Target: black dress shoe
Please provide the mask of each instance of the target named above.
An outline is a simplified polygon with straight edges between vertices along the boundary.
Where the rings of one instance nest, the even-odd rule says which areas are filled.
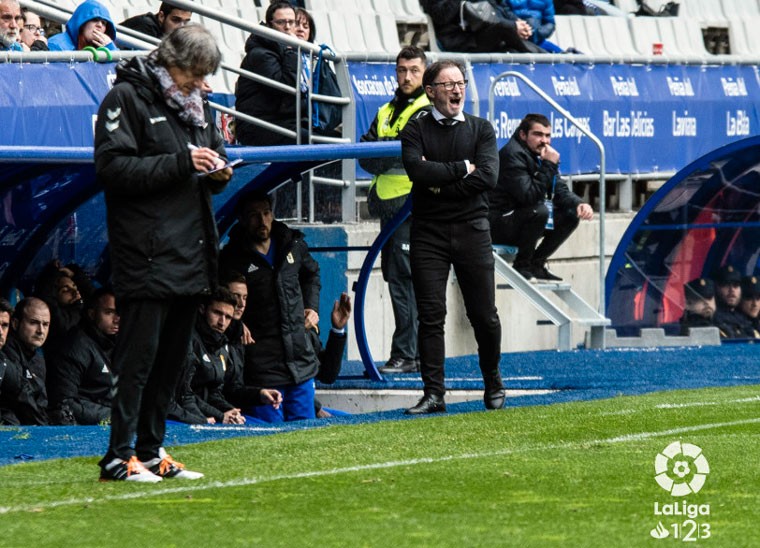
[[[487,389],[484,393],[484,402],[486,409],[492,410],[496,409],[500,409],[504,406],[505,400],[505,392],[503,388],[498,388],[494,389]]]
[[[419,366],[416,360],[401,358],[397,357],[393,357],[383,366],[379,368],[379,372],[384,373],[410,373],[419,371]]]
[[[439,413],[446,412],[446,407],[445,402],[442,396],[431,394],[425,394],[420,400],[416,406],[406,409],[405,414],[412,415]]]

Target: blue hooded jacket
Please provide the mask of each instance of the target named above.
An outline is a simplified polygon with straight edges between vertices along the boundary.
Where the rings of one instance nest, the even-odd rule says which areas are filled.
[[[115,44],[116,34],[115,26],[108,10],[105,6],[96,0],[86,0],[77,7],[67,23],[65,32],[60,33],[51,37],[48,41],[48,46],[50,51],[70,51],[77,50],[79,32],[81,27],[90,20],[98,18],[107,21],[106,33],[113,41],[104,47],[110,50],[116,50],[117,48]]]

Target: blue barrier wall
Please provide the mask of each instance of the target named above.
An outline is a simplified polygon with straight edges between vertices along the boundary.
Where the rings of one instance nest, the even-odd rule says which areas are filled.
[[[756,133],[760,122],[760,112],[755,100],[760,94],[758,66],[720,65],[637,65],[615,64],[531,64],[475,63],[472,67],[473,80],[468,91],[469,112],[473,111],[472,101],[476,95],[480,116],[487,117],[489,86],[498,75],[507,71],[516,71],[527,76],[603,140],[607,153],[607,171],[626,173],[678,170],[696,158],[720,146]],[[495,126],[499,147],[505,144],[525,114],[532,112],[545,113],[552,121],[553,144],[562,155],[562,172],[568,174],[598,172],[598,154],[595,147],[574,127],[515,77],[508,77],[496,85]],[[366,131],[379,106],[392,97],[396,84],[393,66],[388,64],[362,62],[350,64],[351,81],[357,104],[357,138]]]

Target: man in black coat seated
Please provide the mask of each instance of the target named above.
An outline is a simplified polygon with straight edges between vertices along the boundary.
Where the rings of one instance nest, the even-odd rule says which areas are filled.
[[[15,400],[9,402],[10,411],[15,415],[19,424],[30,425],[48,425],[48,397],[46,387],[46,369],[45,360],[40,350],[47,337],[50,324],[50,313],[47,305],[40,299],[31,297],[22,300],[17,304],[11,319],[11,329],[2,352],[7,360],[6,373],[11,369],[15,370],[12,376],[20,379],[20,389]]]
[[[8,360],[2,351],[0,354],[0,425],[18,425],[19,421],[15,413],[15,406],[22,388],[21,372],[20,368]],[[0,350],[4,347],[9,332],[11,316],[13,312],[13,308],[6,299],[0,298]]]
[[[81,322],[64,345],[47,356],[48,374],[47,386],[50,397],[50,414],[52,423],[69,424],[74,421],[84,425],[102,424],[110,422],[113,381],[111,369],[111,357],[119,327],[119,316],[116,311],[115,298],[111,289],[99,288],[86,300]]]
[[[716,270],[713,276],[716,288],[716,300],[717,308],[712,320],[719,329],[721,338],[732,339],[754,338],[754,331],[750,322],[739,307],[742,297],[742,287],[741,283],[742,277],[739,271],[733,265],[724,265]]]
[[[707,327],[714,326],[713,317],[716,307],[714,285],[712,280],[704,278],[697,278],[684,285],[684,291],[685,307],[683,316],[679,319],[681,335],[688,336],[690,327]]]
[[[172,6],[169,2],[162,2],[156,14],[149,12],[144,14],[131,17],[121,23],[120,25],[159,39],[170,33],[175,29],[183,26],[191,21],[192,12]]]
[[[551,123],[546,116],[539,114],[528,114],[523,119],[509,141],[499,152],[499,173],[496,187],[489,192],[490,209],[489,218],[493,243],[517,246],[519,250],[514,262],[514,268],[529,281],[538,280],[561,281],[560,277],[547,270],[546,261],[566,240],[577,227],[580,220],[592,220],[593,212],[591,206],[570,190],[559,174],[560,153],[551,146]]]

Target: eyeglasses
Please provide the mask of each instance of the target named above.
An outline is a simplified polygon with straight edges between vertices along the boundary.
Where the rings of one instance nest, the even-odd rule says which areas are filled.
[[[468,80],[462,80],[464,81],[450,82],[437,82],[429,84],[433,87],[436,86],[441,86],[447,91],[452,91],[456,87],[462,90],[466,88],[468,84]]]
[[[23,26],[23,28],[34,34],[39,33],[40,35],[44,35],[44,30],[43,28],[33,24],[27,24]]]
[[[11,14],[6,13],[1,16],[0,17],[3,21],[9,22],[15,20],[16,23],[22,23],[23,21],[23,16],[19,15],[18,16],[14,16]]]
[[[284,27],[288,26],[292,26],[291,27],[296,25],[296,20],[294,19],[275,19],[271,21],[275,25]]]

